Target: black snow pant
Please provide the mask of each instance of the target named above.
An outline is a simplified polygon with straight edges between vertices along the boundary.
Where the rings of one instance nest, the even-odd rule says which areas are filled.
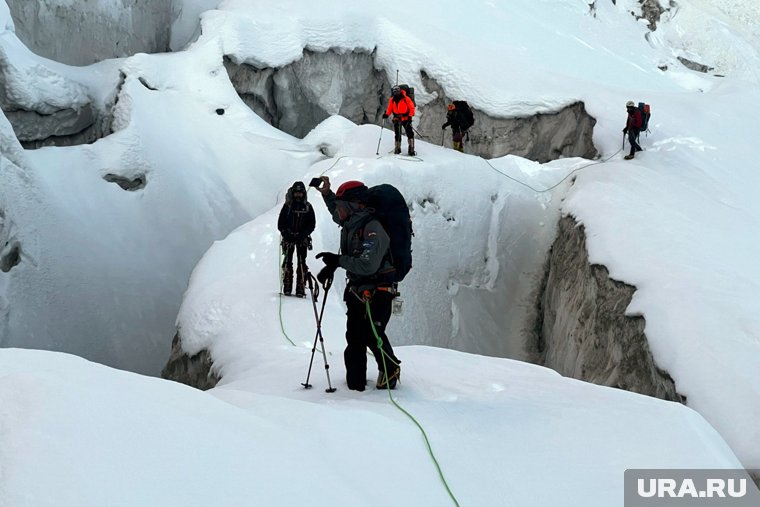
[[[304,288],[305,275],[308,271],[306,264],[307,245],[305,241],[298,244],[286,242],[283,243],[283,251],[284,257],[282,266],[284,279],[287,280],[289,277],[292,281],[293,265],[293,255],[295,250],[297,258],[296,287]]]
[[[400,143],[401,139],[401,131],[402,125],[405,130],[406,135],[408,139],[414,139],[414,132],[412,127],[412,123],[411,119],[404,121],[393,119],[393,126],[396,143]]]
[[[464,152],[463,146],[464,132],[458,127],[452,126],[452,145],[453,149],[458,150],[456,151]]]
[[[349,389],[361,391],[365,390],[366,381],[367,359],[366,350],[368,346],[378,364],[378,372],[384,372],[383,352],[379,348],[368,317],[365,304],[348,286],[344,293],[344,299],[347,305],[346,346],[344,353],[344,358],[346,370],[346,379]],[[392,371],[400,362],[396,357],[386,334],[386,328],[392,314],[392,295],[384,291],[375,291],[370,300],[370,308],[377,333],[382,341],[382,350],[386,353],[385,362],[388,370]]]
[[[635,129],[628,129],[628,138],[630,146],[630,156],[634,156],[635,152],[642,151],[642,149],[638,143],[639,131]]]

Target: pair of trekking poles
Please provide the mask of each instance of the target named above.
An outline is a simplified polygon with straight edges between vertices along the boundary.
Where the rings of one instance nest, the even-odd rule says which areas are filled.
[[[329,291],[333,282],[333,278],[331,275],[323,284],[324,292],[321,309],[317,312],[317,302],[319,298],[319,283],[311,273],[307,271],[307,282],[311,296],[312,303],[316,322],[316,331],[309,364],[306,381],[300,384],[307,390],[313,387],[309,382],[318,341],[319,341],[324,363],[325,371],[328,383],[328,387],[325,392],[330,393],[335,392],[336,388],[332,387],[329,369],[329,364],[327,360],[323,337],[321,329],[321,324],[324,313],[327,297]],[[382,348],[382,343],[379,338],[374,324],[372,320],[369,300],[365,300],[367,315],[369,318],[373,332],[378,341],[378,346],[383,353],[384,370],[387,376],[387,367],[385,364],[385,358],[387,355]],[[398,366],[396,362],[391,359],[392,362]]]
[[[323,286],[324,292],[321,310],[317,313],[317,301],[319,298],[319,283],[311,273],[307,271],[307,282],[311,296],[316,324],[316,330],[306,381],[300,385],[309,390],[312,386],[309,382],[311,372],[315,353],[317,346],[317,341],[319,341],[324,361],[325,371],[328,383],[328,387],[325,391],[329,393],[335,392],[336,388],[332,388],[328,363],[321,328],[321,323],[325,308],[328,293],[333,281],[333,276],[329,277],[325,282]]]

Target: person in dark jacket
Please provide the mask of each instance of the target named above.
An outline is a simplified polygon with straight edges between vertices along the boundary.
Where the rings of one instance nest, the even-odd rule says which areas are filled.
[[[278,229],[281,234],[281,244],[284,256],[282,267],[283,293],[288,295],[292,292],[293,276],[293,255],[295,250],[297,257],[296,286],[296,296],[305,297],[305,277],[308,271],[306,264],[306,255],[307,249],[311,249],[311,234],[315,228],[315,215],[311,204],[307,201],[305,184],[298,180],[287,191],[285,203],[280,212],[278,222]]]
[[[447,121],[442,126],[442,130],[445,130],[447,126],[451,126],[452,130],[452,148],[458,151],[464,152],[463,142],[464,134],[464,129],[462,128],[464,124],[464,120],[461,116],[459,111],[457,111],[455,104],[452,103],[447,106],[447,116],[446,114]]]
[[[404,90],[398,86],[393,86],[391,90],[392,94],[387,107],[386,111],[383,115],[383,120],[394,114],[392,119],[395,138],[394,154],[401,154],[401,128],[404,127],[408,141],[408,155],[411,156],[417,155],[414,148],[414,132],[412,126],[412,119],[415,113],[415,106],[413,101],[409,98]]]
[[[626,106],[628,115],[626,125],[622,133],[627,133],[630,146],[630,153],[623,158],[626,160],[630,160],[634,158],[635,152],[642,151],[642,149],[638,143],[638,137],[643,124],[641,112],[635,105],[633,101],[627,101]]]
[[[326,264],[316,278],[322,283],[331,278],[338,267],[346,269],[347,283],[343,298],[347,306],[346,340],[347,344],[344,354],[348,389],[364,392],[366,383],[367,358],[366,351],[368,346],[377,362],[379,375],[376,384],[377,389],[394,389],[400,376],[400,361],[395,355],[386,333],[386,328],[392,314],[392,301],[396,294],[393,284],[388,282],[395,269],[389,259],[390,238],[380,222],[368,212],[365,205],[369,189],[360,181],[350,181],[343,183],[334,194],[331,189],[329,178],[322,176],[323,184],[318,188],[335,222],[341,227],[340,248],[342,255],[324,251],[316,256]],[[365,302],[369,303],[373,323],[369,321]],[[372,325],[376,331],[382,343],[382,350],[378,345]]]

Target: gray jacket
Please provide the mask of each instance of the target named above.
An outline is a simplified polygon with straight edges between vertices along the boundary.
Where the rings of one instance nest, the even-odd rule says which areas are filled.
[[[395,270],[389,259],[390,238],[380,222],[367,211],[358,209],[352,204],[352,212],[345,222],[341,224],[336,211],[336,201],[335,194],[331,191],[322,196],[335,222],[341,226],[340,253],[339,266],[345,269],[351,285],[382,283],[383,274]]]

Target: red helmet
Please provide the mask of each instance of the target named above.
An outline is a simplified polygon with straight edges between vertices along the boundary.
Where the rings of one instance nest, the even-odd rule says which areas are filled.
[[[364,202],[366,199],[366,194],[368,189],[362,181],[350,180],[340,185],[336,192],[336,198],[340,200],[353,201],[360,201]]]

